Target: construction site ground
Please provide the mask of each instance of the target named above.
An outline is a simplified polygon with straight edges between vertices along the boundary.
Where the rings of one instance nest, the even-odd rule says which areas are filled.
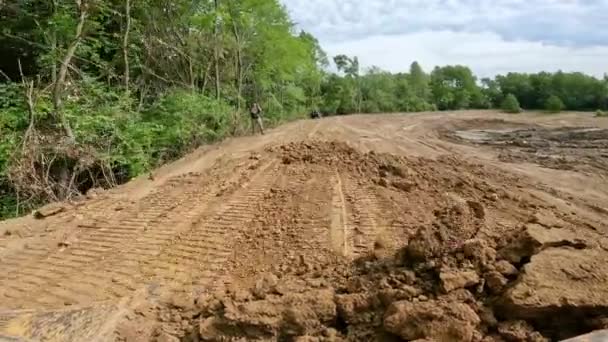
[[[69,203],[51,204],[26,217],[0,223],[0,341],[400,341],[558,341],[608,327],[608,119],[583,113],[507,115],[485,110],[464,112],[347,116],[292,122],[260,136],[236,138],[201,148],[184,158],[113,190],[92,190],[84,197]]]

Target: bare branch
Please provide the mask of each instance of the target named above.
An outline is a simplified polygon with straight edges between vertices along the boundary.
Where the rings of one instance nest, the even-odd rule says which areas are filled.
[[[18,66],[21,77],[23,87],[30,118],[28,127],[24,135],[22,147],[24,151],[29,141],[29,139],[31,134],[34,129],[35,123],[35,104],[34,85],[34,81],[26,81],[22,68],[21,60],[18,58]]]
[[[6,80],[10,82],[12,81],[8,75],[3,71],[2,70],[1,68],[0,70],[0,75],[2,75]]]
[[[129,36],[131,24],[131,18],[130,14],[131,6],[130,0],[125,0],[125,13],[126,21],[124,34],[123,39],[123,47],[122,45],[123,53],[123,57],[125,66],[124,75],[125,90],[128,95],[129,91],[130,76],[129,57]]]
[[[88,15],[88,5],[87,0],[75,0],[80,12],[78,23],[76,29],[75,37],[70,44],[64,57],[61,63],[60,68],[53,92],[53,102],[55,111],[55,115],[59,118],[67,136],[71,142],[75,142],[75,136],[67,120],[61,111],[62,111],[62,99],[68,67],[82,38],[84,26]]]

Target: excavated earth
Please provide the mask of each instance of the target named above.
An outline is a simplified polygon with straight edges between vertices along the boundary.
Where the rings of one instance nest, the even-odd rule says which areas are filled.
[[[312,341],[558,341],[608,327],[608,120],[579,113],[550,116],[531,114],[512,116],[489,112],[459,112],[338,117],[290,123],[263,136],[239,138],[204,148],[147,176],[113,190],[94,190],[74,202],[49,205],[26,217],[0,223],[0,341]]]

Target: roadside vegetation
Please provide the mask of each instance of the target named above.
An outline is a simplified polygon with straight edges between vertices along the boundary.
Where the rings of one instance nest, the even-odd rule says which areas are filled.
[[[374,67],[362,71],[357,57],[341,55],[329,58],[311,34],[296,30],[285,9],[277,0],[199,1],[171,0],[123,0],[24,0],[0,4],[0,214],[0,218],[18,215],[49,201],[72,199],[95,187],[113,187],[178,157],[200,145],[247,132],[250,124],[246,108],[254,101],[261,103],[267,123],[271,125],[301,117],[314,108],[328,115],[358,113],[405,112],[478,108],[501,108],[510,113],[522,109],[608,111],[608,77],[599,79],[579,73],[508,74],[480,80],[465,66],[439,66],[427,74],[417,62],[412,63],[407,73],[390,73]],[[329,72],[330,59],[336,65],[338,73]]]
[[[514,113],[512,114],[520,113],[522,110],[520,106],[519,102],[516,97],[512,94],[508,94],[504,99],[502,103],[501,108],[504,112],[509,113]]]

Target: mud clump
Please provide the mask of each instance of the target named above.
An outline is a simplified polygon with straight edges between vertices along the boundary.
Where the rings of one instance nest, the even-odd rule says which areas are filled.
[[[495,264],[496,271],[503,275],[504,276],[516,276],[519,272],[516,267],[507,261],[505,260],[501,260]]]
[[[405,262],[414,261],[423,261],[439,256],[443,246],[438,236],[432,231],[430,229],[420,228],[411,240],[405,250],[405,255],[406,259]]]
[[[259,279],[256,283],[254,288],[252,291],[253,296],[257,299],[265,299],[268,294],[272,292],[276,292],[276,288],[279,280],[277,276],[273,274],[266,274]]]
[[[520,320],[518,321],[512,321],[502,322],[499,324],[497,329],[501,337],[507,341],[517,342],[519,341],[542,342],[547,342],[550,340],[543,337],[540,333],[536,332],[532,326],[526,322]]]
[[[472,239],[464,242],[462,247],[464,255],[468,258],[472,260],[481,268],[488,268],[488,266],[494,263],[496,259],[496,250],[488,245],[487,241],[479,239]]]
[[[59,203],[51,203],[33,212],[33,214],[34,218],[39,219],[44,219],[61,213],[67,210],[67,206],[65,204]]]
[[[470,307],[465,304],[454,302],[430,301],[421,303],[399,302],[393,303],[387,311],[384,321],[384,328],[388,331],[406,340],[411,340],[426,339],[439,342],[456,341],[471,342],[473,338],[480,320],[476,313]]]
[[[292,338],[309,335],[321,335],[327,331],[326,325],[331,325],[337,317],[336,305],[334,301],[334,294],[332,290],[326,289],[282,296],[273,296],[263,300],[258,300],[239,302],[233,300],[223,299],[208,308],[208,311],[203,312],[198,324],[198,338],[207,341],[225,340],[237,337],[257,340],[262,339],[277,339],[281,336],[291,336]]]
[[[450,270],[448,271],[444,271],[440,273],[439,277],[441,281],[441,286],[444,292],[448,293],[454,290],[469,287],[476,285],[481,281],[478,275],[475,271],[456,271]]]

